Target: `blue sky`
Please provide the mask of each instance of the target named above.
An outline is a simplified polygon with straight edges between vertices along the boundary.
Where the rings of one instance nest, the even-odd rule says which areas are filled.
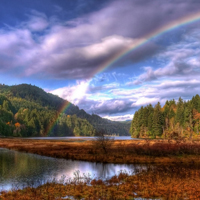
[[[132,119],[134,113],[137,109],[150,103],[154,105],[159,101],[163,105],[167,99],[177,99],[181,97],[186,100],[199,93],[200,89],[200,20],[168,31],[152,39],[115,62],[103,71],[99,71],[105,63],[124,49],[128,49],[129,45],[141,40],[153,32],[173,22],[196,13],[200,13],[200,1],[192,0],[188,1],[178,0],[161,1],[157,0],[131,0],[127,1],[117,0],[45,0],[41,1],[19,0],[1,0],[0,9],[0,83],[10,85],[25,83],[38,86],[71,102],[90,113],[94,113],[113,120],[123,120]]]

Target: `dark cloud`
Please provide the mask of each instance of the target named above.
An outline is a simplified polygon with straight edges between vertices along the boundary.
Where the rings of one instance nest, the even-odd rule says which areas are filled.
[[[80,106],[90,105],[90,107],[87,106],[87,112],[92,113],[94,113],[100,115],[104,115],[119,114],[124,113],[131,110],[129,109],[132,109],[132,102],[126,99],[111,99],[113,100],[95,101],[89,100],[89,104],[87,100],[84,100],[79,103],[79,107]]]
[[[95,14],[94,19],[104,19],[105,21],[103,25],[105,31],[104,36],[108,34],[110,35],[115,34],[122,35],[125,37],[139,38],[145,36],[166,24],[190,14],[200,11],[200,3],[194,0],[190,1],[181,1],[177,0],[173,1],[166,1],[154,0],[150,1],[142,0],[136,0],[132,1],[115,1],[101,11]]]
[[[200,2],[193,0],[184,2],[179,0],[169,1],[151,0],[153,1],[136,0],[132,1],[110,1],[105,4],[99,4],[99,9],[90,10],[94,6],[91,0],[89,5],[83,1],[80,2],[78,10],[84,10],[88,5],[90,12],[84,11],[82,15],[76,18],[71,19],[65,22],[58,19],[52,23],[49,16],[37,12],[33,12],[30,20],[23,22],[23,29],[18,28],[10,29],[0,33],[0,38],[3,38],[4,44],[0,49],[0,59],[2,68],[23,67],[25,76],[41,74],[45,77],[58,78],[79,79],[90,78],[98,71],[107,66],[110,60],[115,60],[115,58],[130,48],[133,43],[166,24],[200,10]],[[138,48],[123,58],[114,63],[112,67],[120,67],[126,64],[133,64],[157,53],[161,47],[153,43],[153,41]],[[44,31],[39,35],[35,35],[33,31]]]

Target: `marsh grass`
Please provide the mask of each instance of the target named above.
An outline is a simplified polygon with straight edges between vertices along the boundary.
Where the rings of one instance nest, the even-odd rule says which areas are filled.
[[[21,189],[14,188],[10,191],[2,191],[0,197],[1,200],[22,199],[30,200],[34,199],[38,200],[69,199],[101,200],[124,200],[137,198],[150,199],[171,199],[175,200],[182,199],[200,199],[200,166],[197,164],[189,164],[185,165],[177,164],[172,165],[149,165],[146,169],[138,168],[137,174],[131,174],[125,171],[123,171],[107,180],[103,180],[99,178],[93,178],[89,175],[81,175],[78,171],[74,173],[74,178],[70,179],[66,179],[66,177],[62,177],[59,181],[52,180],[36,188],[31,185],[25,188]]]
[[[84,176],[76,171],[73,179],[66,179],[64,176],[60,182],[53,180],[47,181],[43,183],[39,187],[35,187],[34,183],[29,183],[25,188],[20,189],[16,186],[10,191],[1,191],[0,200],[23,199],[30,200],[34,199],[38,200],[69,199],[102,200],[124,200],[137,198],[156,199],[171,199],[175,200],[184,199],[200,199],[200,141],[165,140],[113,141],[112,145],[107,153],[101,148],[94,148],[94,142],[90,141],[78,142],[74,141],[40,140],[16,139],[12,139],[0,138],[0,147],[54,157],[70,159],[83,160],[97,162],[124,163],[152,163],[146,168],[138,168],[133,175],[123,171],[107,180],[103,180],[99,178],[95,178],[88,175]]]
[[[0,138],[0,147],[31,153],[53,157],[60,158],[89,161],[95,162],[114,163],[161,163],[182,163],[182,162],[186,163],[190,162],[194,163],[200,163],[200,142],[198,141],[167,140],[142,140],[112,141],[110,146],[110,144],[106,146],[106,152],[101,146],[98,141],[87,141],[65,140],[61,141],[57,140],[42,140],[20,139],[4,139]]]

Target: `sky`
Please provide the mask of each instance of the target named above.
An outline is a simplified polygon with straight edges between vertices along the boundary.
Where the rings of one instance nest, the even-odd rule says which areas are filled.
[[[159,101],[163,106],[166,100],[177,99],[181,97],[185,100],[189,100],[195,95],[200,93],[200,0],[182,0],[62,0],[1,0],[0,5],[0,84],[12,85],[25,83],[35,85],[42,88],[46,91],[59,96],[71,102],[91,114],[96,114],[112,120],[129,120],[133,118],[134,112],[142,106],[149,104],[155,105]]]

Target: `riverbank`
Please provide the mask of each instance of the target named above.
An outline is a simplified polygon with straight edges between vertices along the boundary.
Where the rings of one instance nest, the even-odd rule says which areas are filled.
[[[47,156],[58,158],[63,158],[67,159],[89,161],[93,162],[116,163],[124,163],[128,164],[135,163],[139,164],[146,163],[144,164],[151,163],[200,163],[200,141],[189,141],[161,140],[115,140],[117,141],[111,140],[107,141],[107,143],[102,144],[102,141],[89,141],[82,139],[54,140],[34,140],[30,139],[8,138],[0,138],[0,147],[20,151],[42,155]]]
[[[156,199],[200,199],[200,171],[199,166],[193,165],[193,164],[185,166],[175,164],[177,165],[161,166],[152,166],[146,169],[141,169],[135,174],[129,174],[123,171],[118,175],[116,175],[107,180],[96,179],[92,179],[88,176],[81,176],[78,172],[73,179],[64,180],[64,179],[59,182],[55,182],[47,183],[36,188],[31,187],[27,187],[21,190],[14,190],[7,192],[0,192],[0,200],[16,200],[20,199],[33,200],[55,200],[68,199],[103,200],[126,200],[135,198]]]

